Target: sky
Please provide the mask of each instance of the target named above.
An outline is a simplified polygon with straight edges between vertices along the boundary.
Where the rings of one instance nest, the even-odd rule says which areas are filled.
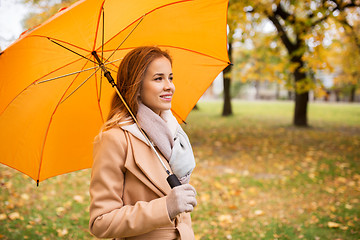
[[[22,20],[28,12],[28,8],[23,4],[22,5],[20,0],[0,0],[0,48],[3,50],[9,45],[17,39],[24,30],[22,26]]]

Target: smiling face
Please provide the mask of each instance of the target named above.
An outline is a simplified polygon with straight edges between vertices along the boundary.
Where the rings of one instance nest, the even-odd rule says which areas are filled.
[[[168,110],[171,108],[171,103],[175,87],[172,81],[173,79],[172,67],[170,62],[166,57],[157,58],[150,63],[146,71],[140,91],[140,98],[143,103],[157,114],[160,114],[161,111]]]

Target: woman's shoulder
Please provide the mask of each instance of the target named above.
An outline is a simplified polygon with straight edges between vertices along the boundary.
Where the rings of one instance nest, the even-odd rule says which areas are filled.
[[[121,127],[117,126],[115,126],[109,129],[105,129],[107,130],[102,131],[102,134],[110,135],[114,135],[123,134],[124,132],[124,131]]]
[[[125,131],[122,128],[118,127],[112,127],[112,128],[101,131],[95,138],[94,144],[95,143],[113,141],[119,143],[126,141]]]

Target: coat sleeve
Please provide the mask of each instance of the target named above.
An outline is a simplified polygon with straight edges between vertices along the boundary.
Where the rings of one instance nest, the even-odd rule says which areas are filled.
[[[125,171],[124,167],[127,149],[127,143],[125,133],[119,129],[114,131],[110,130],[103,133],[101,138],[94,143],[93,158],[94,159],[90,186],[90,195],[91,199],[90,208],[90,219],[89,226],[91,233],[100,238],[121,238],[139,235],[149,232],[160,227],[172,226],[172,223],[168,215],[165,197],[155,199],[149,202],[139,201],[134,205],[123,205],[123,195],[124,175]]]

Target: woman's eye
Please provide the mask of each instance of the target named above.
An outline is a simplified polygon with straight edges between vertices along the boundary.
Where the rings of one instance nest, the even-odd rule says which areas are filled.
[[[173,76],[170,76],[169,79],[171,81],[173,81]]]
[[[157,81],[158,81],[162,80],[162,77],[158,77],[158,78],[153,79]]]

